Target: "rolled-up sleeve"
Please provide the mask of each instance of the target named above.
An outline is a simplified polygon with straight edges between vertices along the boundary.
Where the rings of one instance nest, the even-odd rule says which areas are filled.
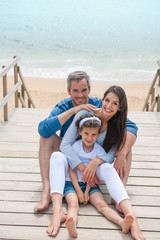
[[[137,125],[133,122],[131,120],[127,119],[127,124],[126,131],[132,132],[136,137],[137,135],[138,129]]]

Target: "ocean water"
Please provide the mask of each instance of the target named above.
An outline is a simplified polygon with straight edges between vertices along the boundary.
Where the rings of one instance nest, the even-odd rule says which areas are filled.
[[[158,67],[157,60],[160,59],[160,18],[159,14],[160,4],[160,0],[136,0],[132,1],[128,0],[80,0],[0,0],[0,7],[1,11],[0,18],[0,65],[8,64],[12,60],[13,56],[20,56],[20,65],[24,76],[31,76],[57,78],[66,78],[69,72],[76,70],[84,70],[90,75],[92,80],[99,81],[152,81],[155,72]]]

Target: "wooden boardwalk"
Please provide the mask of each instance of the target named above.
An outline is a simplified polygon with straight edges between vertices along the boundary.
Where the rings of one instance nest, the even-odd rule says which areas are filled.
[[[40,198],[42,189],[42,185],[39,170],[38,158],[39,138],[37,131],[38,122],[49,114],[50,109],[13,109],[9,118],[9,122],[0,124],[0,239],[18,239],[23,240],[36,239],[41,240],[49,239],[45,231],[50,222],[52,214],[52,209],[51,204],[49,208],[41,213],[33,213],[33,207]],[[137,141],[133,149],[133,160],[130,175],[128,182],[127,189],[141,228],[148,240],[160,239],[160,113],[130,112],[128,117],[137,123],[139,129]],[[119,227],[107,220],[90,205],[90,204],[80,206],[78,226],[78,231],[79,237],[76,239],[85,240],[110,240],[114,239],[121,240],[127,240],[132,239],[130,234],[123,234]],[[64,240],[71,239],[68,234],[64,224],[63,224],[56,239]],[[110,198],[104,186],[102,186],[103,192],[106,200],[110,205]],[[63,203],[64,210],[66,213],[66,204]]]

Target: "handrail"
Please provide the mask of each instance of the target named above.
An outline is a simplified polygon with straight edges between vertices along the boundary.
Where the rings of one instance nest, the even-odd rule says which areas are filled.
[[[0,74],[0,78],[4,77],[4,75],[6,75],[11,68],[15,66],[15,64],[17,64],[20,59],[20,57],[15,57],[13,61],[7,66],[2,69],[4,70],[1,70]]]
[[[21,82],[17,82],[17,83],[11,90],[3,99],[0,103],[0,109],[2,109],[6,104],[10,98],[18,89],[21,84],[19,83]]]
[[[157,112],[160,112],[160,69],[158,69],[153,80],[147,95],[144,105],[142,109],[142,111],[146,111],[153,112],[156,105],[157,105]]]
[[[3,78],[3,98],[1,102],[0,100],[0,111],[3,107],[4,115],[4,121],[8,121],[8,102],[12,95],[14,94],[15,96],[15,108],[19,107],[18,99],[21,103],[23,105],[21,106],[26,108],[27,106],[27,104],[25,102],[25,93],[26,91],[26,96],[28,100],[28,105],[29,109],[32,105],[34,109],[36,107],[30,94],[23,77],[19,66],[18,67],[18,62],[20,59],[20,57],[14,57],[13,61],[7,66],[3,66],[2,68],[3,68],[0,72],[0,78]],[[14,71],[14,85],[10,92],[8,94],[7,91],[7,75],[9,71],[12,67]],[[18,81],[18,78],[19,76],[21,81]]]

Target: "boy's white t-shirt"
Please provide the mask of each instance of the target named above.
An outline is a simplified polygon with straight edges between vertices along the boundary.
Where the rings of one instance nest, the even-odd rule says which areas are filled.
[[[77,155],[80,159],[85,165],[89,165],[87,164],[93,159],[101,155],[105,155],[106,153],[104,149],[96,142],[95,141],[94,147],[92,151],[87,153],[84,151],[83,146],[82,139],[81,139],[77,141],[72,145],[72,147],[76,153]],[[78,178],[78,182],[82,182],[81,177],[82,179],[82,172],[77,169],[76,168]],[[65,181],[71,181],[70,177],[69,176],[67,173],[68,176],[66,176]]]

